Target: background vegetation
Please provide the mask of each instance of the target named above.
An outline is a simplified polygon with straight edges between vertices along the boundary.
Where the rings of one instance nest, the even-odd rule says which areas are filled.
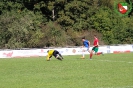
[[[118,44],[133,43],[133,12],[131,12],[126,16],[119,16],[114,10],[114,1],[116,0],[1,0],[0,3],[0,48],[34,48],[38,48],[48,46],[64,46],[77,45],[81,45],[81,37],[86,36],[86,38],[90,40],[92,42],[93,38],[93,34],[97,34],[102,42],[100,43],[103,44]],[[126,2],[123,0],[119,0],[119,2],[123,1]],[[128,3],[130,1],[126,0],[127,4]]]

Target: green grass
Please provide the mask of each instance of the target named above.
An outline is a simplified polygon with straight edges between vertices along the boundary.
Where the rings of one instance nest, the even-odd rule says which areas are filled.
[[[47,61],[43,58],[45,57],[31,58],[18,58],[0,59],[0,88],[133,88],[133,53],[128,53],[124,54],[106,54],[103,56],[96,56],[92,57],[95,59],[91,60],[87,59],[82,59],[78,58],[81,56],[64,56],[65,60],[61,61],[58,60],[53,57],[51,61]],[[90,57],[87,54],[86,57]]]

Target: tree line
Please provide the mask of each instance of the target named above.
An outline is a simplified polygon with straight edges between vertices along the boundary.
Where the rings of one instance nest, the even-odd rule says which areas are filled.
[[[19,48],[39,48],[47,46],[56,46],[77,45],[81,45],[80,36],[78,35],[82,35],[83,30],[84,31],[91,31],[95,30],[96,31],[102,35],[102,40],[103,40],[105,44],[129,44],[133,43],[133,10],[126,16],[120,16],[113,10],[115,9],[114,2],[118,0],[1,0],[0,3],[0,48],[6,48],[10,49]],[[119,2],[126,2],[130,4],[130,0],[119,0]]]

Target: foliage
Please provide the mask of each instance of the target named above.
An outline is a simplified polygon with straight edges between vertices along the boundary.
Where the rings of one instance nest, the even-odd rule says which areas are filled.
[[[58,46],[62,46],[66,45],[66,43],[67,35],[66,35],[64,30],[61,29],[61,26],[53,22],[50,22],[46,25],[42,26],[42,31],[44,34],[44,35],[41,41],[44,41],[42,42],[44,46],[45,45],[46,47],[55,46],[53,45]]]
[[[1,0],[0,3],[0,48],[24,48],[43,47],[48,45],[53,46],[77,45],[81,44],[77,37],[82,36],[80,32],[85,31],[95,30],[102,34],[102,38],[106,45],[107,44],[118,44],[133,43],[133,27],[132,29],[133,23],[133,11],[127,16],[123,17],[119,16],[118,15],[114,10],[114,2],[115,0],[65,0]],[[128,0],[121,0],[119,1],[124,1],[128,2]]]
[[[17,7],[19,4],[20,3],[16,4],[15,5],[17,5],[12,8],[15,8],[11,10],[6,12],[7,11],[2,11],[5,12],[1,15],[0,20],[1,22],[0,23],[1,33],[0,31],[1,35],[0,38],[2,42],[0,43],[1,49],[2,47],[9,48],[16,48],[31,47],[35,47],[39,45],[35,45],[38,43],[39,39],[40,38],[42,37],[42,33],[38,31],[42,31],[41,30],[39,26],[43,20],[42,19],[43,16],[41,15],[37,15],[37,16],[31,11],[26,10],[28,9],[19,10],[19,8]],[[9,3],[13,5],[15,4],[12,2]],[[29,45],[29,40],[30,42],[31,43],[33,44],[30,44]],[[32,40],[32,42],[31,41]]]

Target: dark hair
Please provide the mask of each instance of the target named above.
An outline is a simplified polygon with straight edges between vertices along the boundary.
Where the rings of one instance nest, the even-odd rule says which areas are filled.
[[[84,37],[81,38],[84,39],[85,39],[85,35]]]
[[[49,51],[48,49],[47,54]]]
[[[93,36],[98,37],[96,35]]]

